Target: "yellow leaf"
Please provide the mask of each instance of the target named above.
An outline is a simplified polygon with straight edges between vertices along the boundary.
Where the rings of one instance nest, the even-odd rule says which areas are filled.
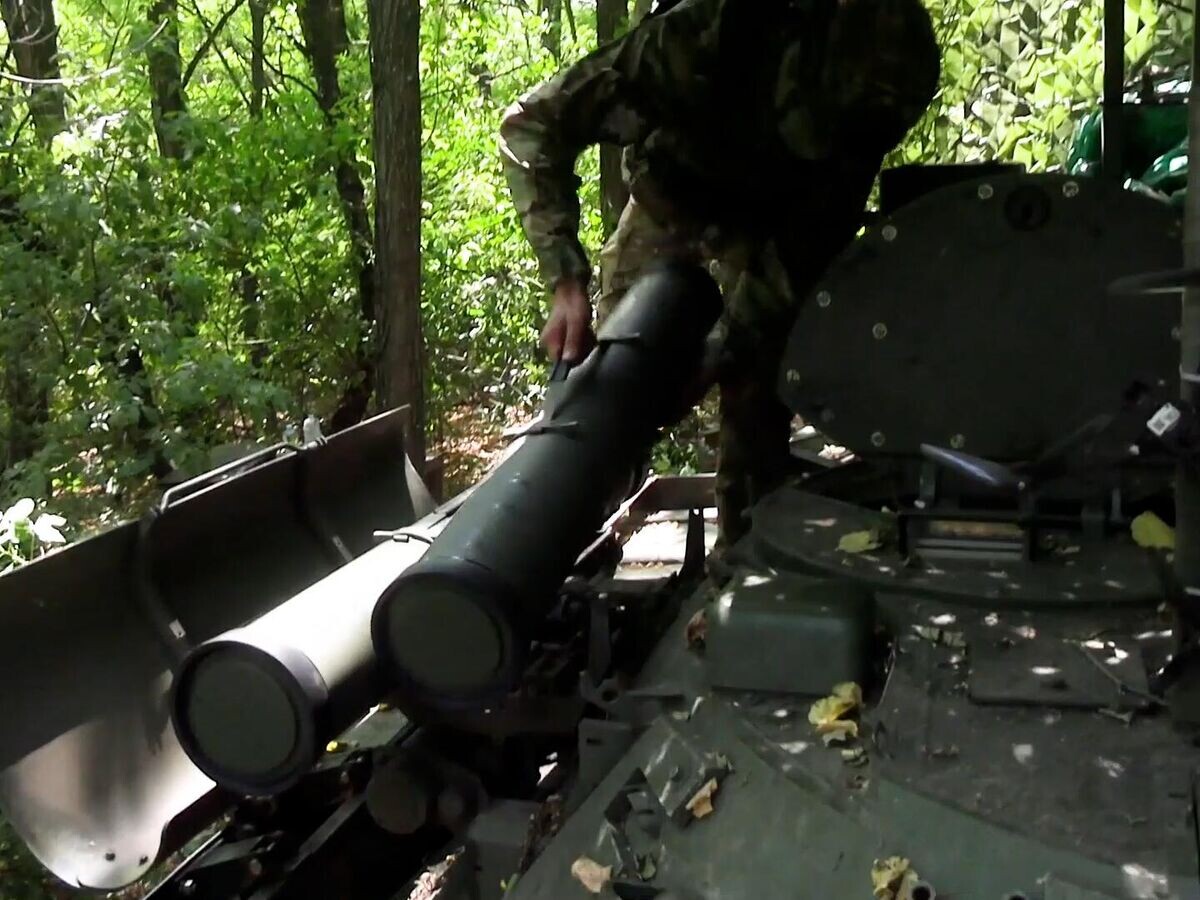
[[[839,541],[838,548],[841,552],[858,554],[877,549],[881,546],[878,532],[873,530],[846,533]]]
[[[817,726],[817,731],[821,736],[826,746],[858,738],[858,723],[852,720],[840,720]]]
[[[593,894],[600,894],[611,879],[613,866],[603,866],[588,857],[580,857],[571,865],[571,873],[585,888],[589,892]]]
[[[714,809],[712,798],[719,786],[716,779],[712,778],[702,786],[687,804],[687,808],[697,820],[712,814]]]
[[[909,860],[901,857],[891,857],[884,860],[876,860],[872,868],[871,875],[874,896],[880,900],[907,900],[911,895],[911,889],[920,879],[912,869]]]
[[[854,707],[862,706],[862,692],[860,686],[853,682],[845,682],[834,686],[832,692],[832,696],[846,701],[852,703]]]
[[[1145,512],[1134,519],[1131,525],[1131,531],[1134,541],[1143,548],[1171,550],[1175,549],[1175,534],[1173,529],[1152,512]]]
[[[857,723],[850,721],[844,721],[843,717],[862,706],[862,690],[856,683],[849,682],[836,685],[830,696],[816,702],[810,708],[808,719],[815,726],[818,733],[826,736],[826,743],[857,736]]]

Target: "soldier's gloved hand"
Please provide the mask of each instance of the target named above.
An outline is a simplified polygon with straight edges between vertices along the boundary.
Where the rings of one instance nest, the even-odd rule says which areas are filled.
[[[556,286],[551,313],[542,333],[542,341],[552,360],[557,362],[560,358],[572,364],[582,361],[595,343],[595,336],[592,327],[592,312],[591,305],[582,285],[575,279],[564,279]]]

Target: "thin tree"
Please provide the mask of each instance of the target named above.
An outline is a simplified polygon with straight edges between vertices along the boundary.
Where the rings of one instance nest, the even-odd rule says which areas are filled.
[[[378,266],[379,401],[384,408],[409,407],[409,452],[419,469],[425,464],[424,415],[424,348],[421,307],[421,100],[419,70],[419,0],[369,0],[376,171],[376,247]]]
[[[180,160],[185,158],[187,148],[181,128],[187,115],[187,102],[184,88],[179,39],[179,22],[177,0],[154,0],[149,7],[149,22],[156,35],[146,48],[151,86],[151,99],[153,118],[160,154],[166,158]]]

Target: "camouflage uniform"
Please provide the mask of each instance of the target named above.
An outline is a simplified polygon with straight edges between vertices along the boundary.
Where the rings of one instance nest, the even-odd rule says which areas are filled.
[[[589,284],[592,270],[578,238],[579,200],[574,164],[583,150],[596,142],[621,145],[631,200],[601,255],[600,316],[606,316],[650,258],[668,256],[716,262],[726,297],[725,366],[721,375],[721,455],[717,487],[724,538],[734,540],[746,526],[742,515],[759,496],[777,485],[787,469],[790,414],[775,395],[776,374],[797,303],[860,226],[864,206],[884,156],[922,115],[936,88],[940,61],[929,18],[918,0],[684,0],[560,73],[509,108],[501,127],[502,156],[517,210],[549,288],[567,277]]]

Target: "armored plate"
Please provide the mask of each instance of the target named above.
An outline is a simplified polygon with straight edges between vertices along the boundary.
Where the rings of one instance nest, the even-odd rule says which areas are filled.
[[[419,516],[412,476],[404,455],[402,413],[386,414],[317,445],[266,452],[255,467],[243,460],[173,490],[178,499],[145,523],[128,523],[0,578],[0,681],[5,687],[0,713],[0,810],[44,865],[67,884],[97,889],[117,889],[142,876],[156,861],[208,824],[219,811],[211,782],[189,762],[171,726],[167,701],[175,659],[187,648],[255,618],[375,545],[373,529],[403,527]]]
[[[849,763],[838,746],[825,746],[808,719],[811,700],[756,692],[718,692],[705,688],[706,657],[688,649],[684,629],[703,596],[693,597],[640,675],[638,689],[668,684],[683,695],[682,714],[663,713],[628,747],[512,891],[513,900],[552,900],[590,896],[571,870],[582,856],[612,868],[612,892],[601,896],[704,898],[870,897],[873,862],[896,855],[910,861],[932,895],[974,900],[1193,897],[1196,883],[1196,840],[1190,812],[1196,751],[1161,717],[1138,718],[1132,724],[1087,710],[1026,702],[978,704],[963,687],[976,647],[1002,637],[1043,647],[1081,641],[1103,621],[1130,642],[1146,623],[1080,611],[1078,615],[1002,613],[998,616],[899,597],[888,600],[886,616],[898,636],[887,680],[866,687],[866,709],[860,719],[860,758]],[[949,646],[920,637],[910,625],[951,620],[963,646]],[[716,779],[711,811],[697,818],[678,811],[708,778]],[[650,815],[620,816],[626,800],[641,799]],[[761,653],[787,652],[790,638],[764,642]]]
[[[1176,381],[1178,303],[1172,298],[1110,297],[1107,287],[1117,278],[1180,265],[1179,218],[1171,207],[1100,181],[1044,175],[1007,175],[949,186],[914,201],[850,246],[802,308],[791,336],[781,374],[781,394],[789,406],[842,445],[865,452],[915,454],[922,443],[955,446],[980,456],[1002,460],[1025,460],[1097,414],[1115,410],[1131,384]]]
[[[885,533],[895,525],[890,515],[788,486],[769,494],[753,509],[753,530],[749,540],[766,563],[786,570],[831,578],[853,578],[879,592],[929,597],[980,607],[1076,607],[1097,604],[1107,607],[1127,606],[1152,608],[1161,601],[1162,589],[1158,570],[1152,558],[1127,538],[1098,542],[1081,541],[1071,555],[1053,555],[1034,564],[1018,560],[983,563],[954,563],[949,561],[914,566],[889,544],[862,553],[846,552],[839,547],[843,536],[865,532]]]

